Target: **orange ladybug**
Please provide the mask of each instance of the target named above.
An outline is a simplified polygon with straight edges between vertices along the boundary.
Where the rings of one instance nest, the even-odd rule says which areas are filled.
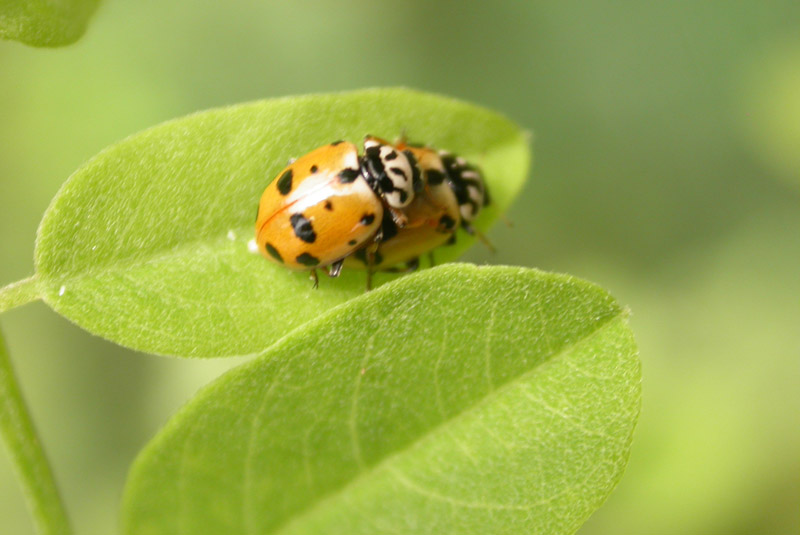
[[[317,287],[316,268],[326,268],[330,277],[338,276],[344,264],[367,270],[367,290],[370,286],[372,271],[393,268],[405,262],[410,270],[417,268],[419,256],[453,239],[455,231],[460,227],[474,234],[471,222],[489,199],[480,172],[460,158],[425,147],[409,145],[403,141],[393,144],[372,136],[366,136],[362,156],[354,144],[341,141],[320,147],[290,163],[267,187],[261,197],[255,226],[257,247],[263,256],[294,270],[310,270]]]

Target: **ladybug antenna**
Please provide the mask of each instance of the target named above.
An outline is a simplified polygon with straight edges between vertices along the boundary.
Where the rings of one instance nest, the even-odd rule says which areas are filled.
[[[476,229],[466,222],[462,222],[462,226],[466,232],[470,234],[477,237],[492,253],[497,253],[496,249],[486,236],[480,231]]]
[[[493,245],[487,237],[481,232],[476,230],[475,234],[478,238],[490,251],[493,254],[497,252],[496,248]]]

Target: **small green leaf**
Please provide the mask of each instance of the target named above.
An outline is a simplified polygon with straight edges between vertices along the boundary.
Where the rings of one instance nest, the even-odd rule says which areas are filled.
[[[573,533],[616,485],[626,464],[640,401],[640,369],[626,314],[604,290],[578,279],[520,268],[447,265],[400,279],[335,309],[290,334],[259,357],[222,376],[194,398],[141,453],[130,473],[123,506],[124,534],[394,534]]]
[[[90,17],[97,7],[100,0],[0,0],[0,38],[17,40],[32,46],[53,47],[71,44],[83,35]]]
[[[18,477],[19,482],[29,506],[38,535],[70,535],[72,531],[41,441],[36,431],[28,408],[21,391],[7,351],[2,332],[0,332],[0,436]]]
[[[340,138],[359,141],[368,133],[392,139],[405,131],[410,138],[459,153],[483,168],[494,203],[479,217],[478,227],[485,229],[509,204],[524,183],[530,158],[526,135],[510,121],[492,112],[456,100],[402,89],[382,89],[270,100],[203,112],[157,126],[107,148],[75,173],[63,186],[44,216],[37,239],[36,264],[39,287],[47,304],[87,330],[124,345],[148,352],[186,356],[246,355],[263,349],[295,327],[364,291],[364,272],[346,272],[339,280],[321,280],[319,290],[314,291],[306,273],[293,273],[249,252],[246,244],[254,235],[253,221],[260,194],[288,159]],[[460,231],[457,245],[439,249],[437,261],[455,258],[473,240]],[[391,275],[379,275],[378,282],[389,280]]]

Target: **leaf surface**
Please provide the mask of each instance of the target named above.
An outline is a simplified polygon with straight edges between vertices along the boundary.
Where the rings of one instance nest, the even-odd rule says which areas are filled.
[[[262,191],[289,159],[338,139],[361,140],[367,133],[392,139],[405,131],[410,138],[458,153],[483,168],[494,203],[480,217],[477,226],[485,229],[508,205],[524,183],[530,158],[526,135],[507,119],[481,108],[447,98],[401,89],[378,89],[348,93],[267,100],[199,113],[148,129],[104,150],[68,179],[49,207],[39,228],[36,251],[36,270],[44,300],[55,310],[91,332],[141,351],[182,356],[212,356],[249,354],[261,350],[297,326],[364,291],[364,272],[345,272],[340,280],[321,280],[319,291],[314,291],[306,273],[294,273],[249,252],[246,244],[254,236],[253,219]],[[457,245],[438,249],[437,261],[451,260],[473,241],[460,230]],[[379,275],[378,283],[391,279],[392,275]]]
[[[51,47],[61,46],[73,43],[84,34],[89,19],[97,7],[100,0],[0,0],[0,38],[17,40],[32,46]]]
[[[124,534],[403,534],[573,533],[604,500],[623,473],[639,408],[641,371],[626,314],[604,290],[578,279],[520,268],[501,267],[485,268],[453,263],[403,278],[340,306],[284,338],[259,357],[220,377],[183,408],[142,452],[130,472],[123,507]]]

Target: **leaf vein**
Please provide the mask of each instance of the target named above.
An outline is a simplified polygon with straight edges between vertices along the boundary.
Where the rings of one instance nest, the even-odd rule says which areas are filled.
[[[342,485],[319,496],[317,500],[304,509],[297,512],[294,517],[277,526],[271,533],[279,533],[286,530],[291,530],[293,526],[300,524],[304,518],[308,517],[325,504],[330,502],[350,488],[357,486],[358,482],[368,477],[383,467],[392,471],[390,463],[404,453],[438,432],[443,432],[444,428],[463,418],[483,404],[488,403],[487,399],[499,396],[501,392],[512,387],[524,378],[535,371],[535,367],[509,380],[489,394],[437,426],[433,427],[399,450],[389,453],[382,459],[372,465],[370,470],[364,470]],[[599,323],[593,330],[583,334],[582,338],[568,343],[557,352],[552,354],[544,363],[552,361],[565,355],[578,346],[589,341],[596,336],[615,321],[625,316],[625,312],[621,310]]]

